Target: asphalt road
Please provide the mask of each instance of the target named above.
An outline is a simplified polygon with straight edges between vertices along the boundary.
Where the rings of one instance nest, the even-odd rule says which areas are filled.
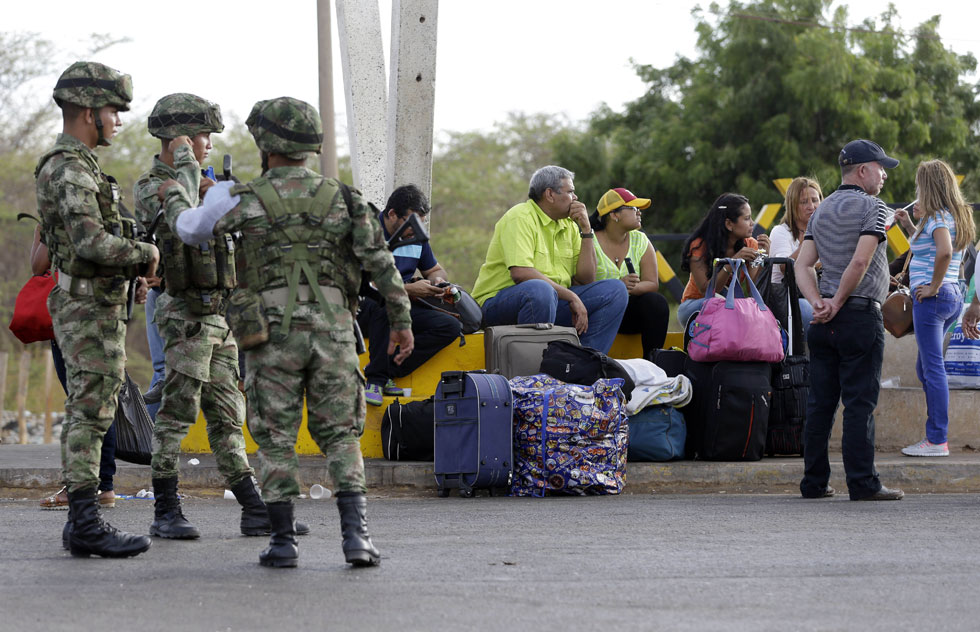
[[[368,520],[384,559],[379,569],[350,570],[343,562],[336,509],[332,501],[299,501],[297,515],[312,524],[315,533],[301,539],[299,569],[263,569],[256,561],[266,539],[237,536],[238,504],[220,499],[188,499],[184,512],[203,532],[202,540],[191,542],[154,541],[150,551],[130,560],[74,559],[59,546],[65,512],[40,512],[33,501],[0,500],[0,630],[557,630],[630,629],[647,630],[976,630],[980,625],[980,550],[977,533],[980,495],[910,495],[900,502],[864,503],[838,498],[807,502],[794,495],[711,495],[530,499],[490,498],[371,498]],[[152,515],[151,502],[131,499],[104,513],[115,526],[145,533]]]

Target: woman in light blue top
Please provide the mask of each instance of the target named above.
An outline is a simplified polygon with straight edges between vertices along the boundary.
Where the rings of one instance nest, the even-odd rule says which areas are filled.
[[[649,207],[652,200],[638,198],[625,188],[614,188],[604,193],[590,219],[596,237],[595,244],[597,266],[595,280],[619,279],[625,284],[629,294],[629,301],[619,328],[620,333],[641,334],[644,357],[648,357],[653,350],[661,348],[665,340],[669,317],[669,309],[666,299],[657,292],[659,285],[656,256],[649,238],[641,230],[641,210]]]
[[[954,324],[962,309],[963,299],[958,281],[962,252],[975,239],[975,228],[971,207],[964,202],[952,169],[940,159],[920,163],[916,173],[917,201],[912,211],[919,224],[914,227],[905,210],[896,211],[896,218],[908,232],[913,233],[911,240],[910,285],[913,292],[913,322],[918,351],[916,370],[925,392],[927,407],[926,438],[901,450],[907,456],[949,456],[947,437],[949,394],[942,349],[944,333]]]

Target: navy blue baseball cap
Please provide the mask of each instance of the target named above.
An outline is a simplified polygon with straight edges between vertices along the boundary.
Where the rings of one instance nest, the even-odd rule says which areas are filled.
[[[886,168],[893,168],[899,165],[899,160],[887,156],[881,146],[869,140],[860,139],[849,142],[841,151],[839,157],[839,165],[844,166],[872,162],[877,162]]]

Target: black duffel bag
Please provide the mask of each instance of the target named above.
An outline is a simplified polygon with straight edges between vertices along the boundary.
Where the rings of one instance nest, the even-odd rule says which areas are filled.
[[[625,381],[621,388],[628,402],[635,387],[635,383],[626,369],[619,363],[598,350],[573,344],[562,340],[550,341],[543,352],[540,371],[564,382],[582,385],[590,385],[600,378],[621,378]]]
[[[381,432],[383,454],[386,459],[396,461],[433,461],[434,455],[434,397],[423,400],[402,403],[397,399],[387,407],[382,417]]]

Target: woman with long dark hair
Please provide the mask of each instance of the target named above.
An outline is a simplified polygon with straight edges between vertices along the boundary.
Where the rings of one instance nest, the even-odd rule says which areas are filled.
[[[683,245],[681,269],[691,273],[677,313],[679,322],[685,329],[691,316],[700,310],[706,298],[705,294],[713,269],[713,261],[717,258],[739,258],[750,264],[769,248],[770,242],[768,235],[760,234],[757,241],[752,235],[754,225],[748,199],[744,196],[733,193],[724,193],[716,199],[701,223]],[[732,272],[729,265],[719,270],[714,286],[716,292],[721,292],[730,282]],[[750,275],[754,280],[761,271],[762,267],[749,267]]]

